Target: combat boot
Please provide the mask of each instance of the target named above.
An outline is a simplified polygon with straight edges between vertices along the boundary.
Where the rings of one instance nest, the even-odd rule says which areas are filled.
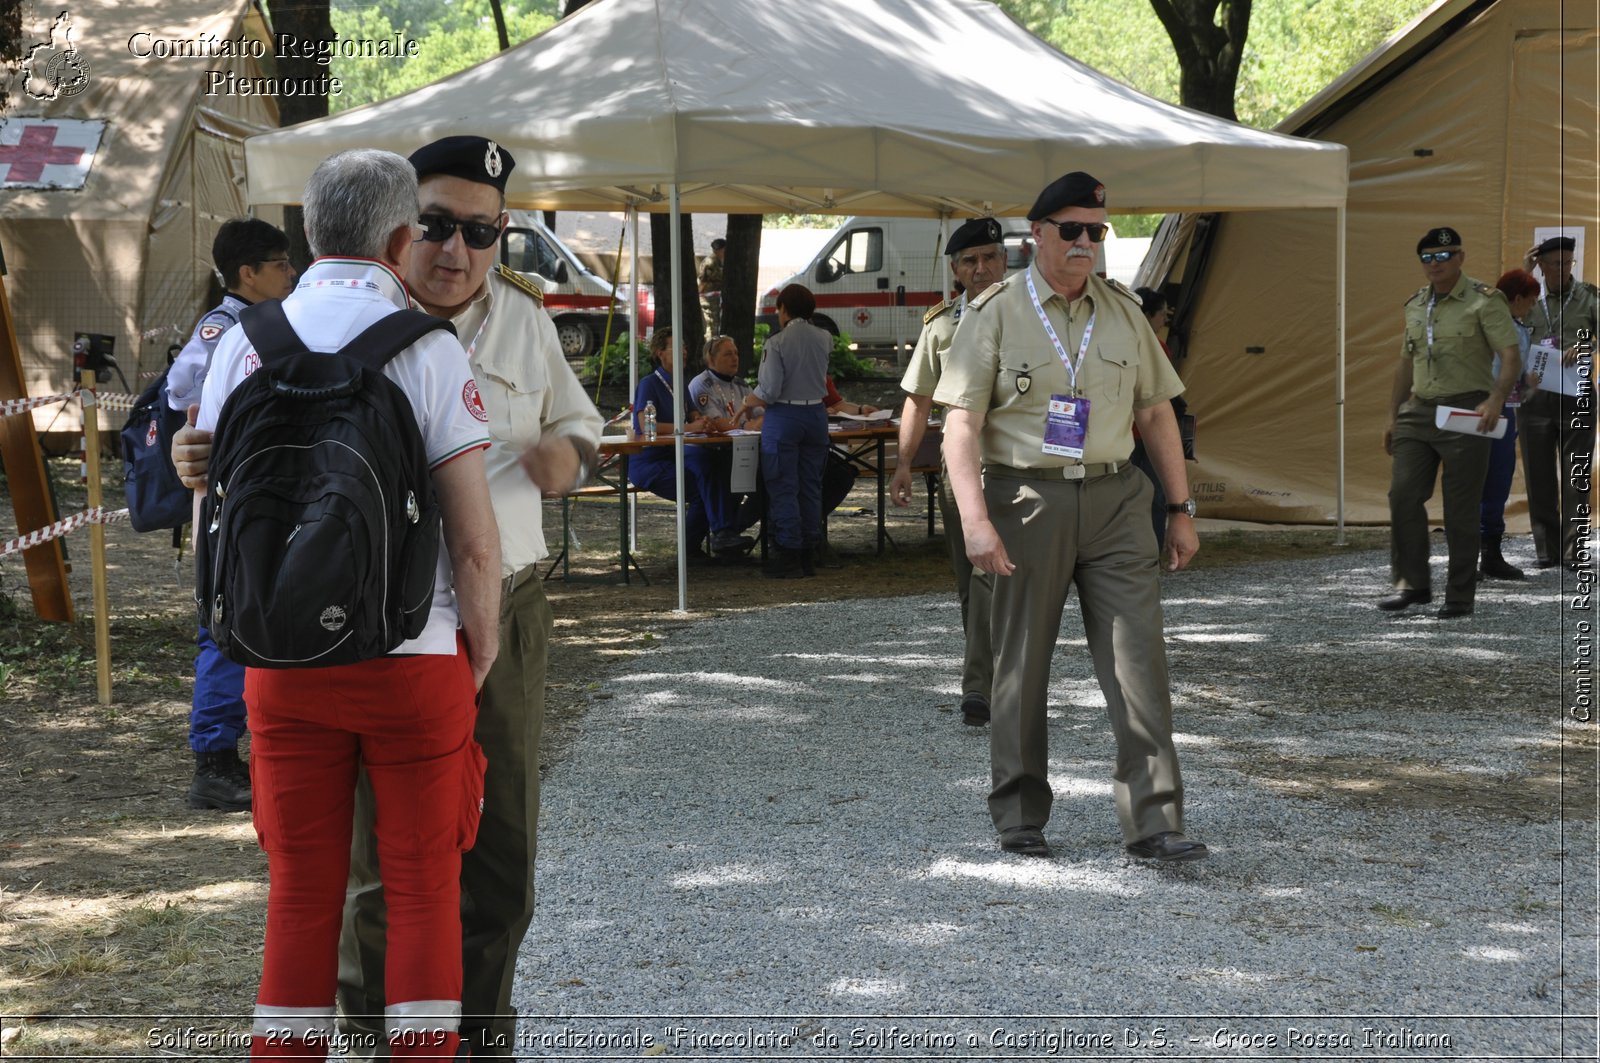
[[[196,753],[196,768],[188,795],[188,806],[197,809],[216,809],[229,812],[251,810],[252,804],[251,782],[247,766],[239,758],[235,747],[223,750]]]
[[[794,579],[803,578],[805,574],[802,561],[802,552],[796,549],[777,547],[772,552],[763,569],[763,577],[775,579]]]
[[[1501,550],[1501,539],[1484,539],[1481,544],[1479,574],[1480,578],[1513,581],[1525,580],[1524,571],[1512,565],[1503,558]]]

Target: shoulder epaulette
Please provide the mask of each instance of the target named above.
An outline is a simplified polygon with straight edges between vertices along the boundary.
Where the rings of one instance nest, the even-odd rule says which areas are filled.
[[[1480,281],[1474,281],[1473,286],[1474,290],[1480,294],[1487,295],[1494,291],[1499,291]]]
[[[1108,277],[1105,282],[1113,289],[1126,297],[1142,308],[1142,300],[1136,293],[1121,282],[1113,278]]]
[[[502,263],[497,265],[495,273],[542,305],[544,298],[544,292],[536,285],[523,276]]]
[[[953,303],[947,299],[929,309],[925,314],[923,320],[923,324],[927,325],[947,311],[953,306]]]
[[[1430,286],[1424,286],[1415,291],[1405,302],[1405,306],[1413,302],[1418,300],[1428,292]]]
[[[1007,277],[993,284],[973,299],[969,300],[968,309],[973,310],[979,309],[1009,285],[1011,278]]]

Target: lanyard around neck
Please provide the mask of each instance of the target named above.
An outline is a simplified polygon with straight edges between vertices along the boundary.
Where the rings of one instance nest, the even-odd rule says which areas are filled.
[[[1048,337],[1055,348],[1062,363],[1067,370],[1072,388],[1077,391],[1077,375],[1090,344],[1095,321],[1096,311],[1092,310],[1084,330],[1075,361],[1069,357],[1052,324],[1049,320],[1038,296],[1031,269],[1026,271],[1027,288],[1034,308]]]

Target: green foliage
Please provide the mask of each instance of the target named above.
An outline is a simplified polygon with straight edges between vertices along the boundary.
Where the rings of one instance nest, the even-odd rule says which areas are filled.
[[[876,365],[872,360],[863,358],[850,348],[852,340],[848,333],[841,333],[833,337],[833,347],[830,355],[828,371],[835,381],[856,380],[877,376]],[[754,350],[757,365],[764,356],[765,343],[770,335],[770,326],[758,323],[755,328]]]
[[[1261,128],[1273,127],[1428,6],[1432,0],[1255,0],[1235,101],[1240,122]],[[1151,96],[1171,102],[1178,101],[1179,68],[1171,41],[1147,0],[998,0],[999,5],[1017,22],[1068,55]],[[1138,235],[1125,230],[1119,218],[1119,234]]]
[[[584,360],[579,376],[587,383],[593,384],[597,381],[614,384],[626,381],[628,374],[628,354],[629,338],[625,333],[603,349],[598,349]],[[642,377],[655,370],[655,361],[646,344],[641,342],[638,348],[638,375]],[[604,377],[601,381],[602,365]]]
[[[405,93],[490,58],[500,50],[489,0],[390,0],[376,4],[336,3],[331,13],[333,27],[341,39],[362,40],[392,39],[396,33],[418,42],[418,55],[413,59],[335,59],[330,72],[341,80],[344,91],[328,100],[331,114]],[[504,5],[508,36],[513,46],[546,30],[555,22],[550,3],[521,3],[511,0]]]

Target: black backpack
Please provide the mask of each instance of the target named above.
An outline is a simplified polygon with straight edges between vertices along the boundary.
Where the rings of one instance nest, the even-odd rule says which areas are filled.
[[[278,300],[248,307],[240,321],[262,364],[228,396],[216,425],[196,551],[198,617],[226,658],[248,666],[266,668],[328,667],[377,658],[421,633],[430,612],[441,531],[424,445],[407,395],[380,370],[393,357],[436,328],[454,331],[449,322],[410,309],[383,317],[335,354],[310,352],[290,325]]]
[[[124,472],[124,488],[129,510],[130,524],[139,532],[181,528],[191,521],[194,492],[181,483],[170,456],[173,437],[186,423],[186,412],[171,409],[168,404],[167,375],[165,371],[140,393],[120,433]]]

